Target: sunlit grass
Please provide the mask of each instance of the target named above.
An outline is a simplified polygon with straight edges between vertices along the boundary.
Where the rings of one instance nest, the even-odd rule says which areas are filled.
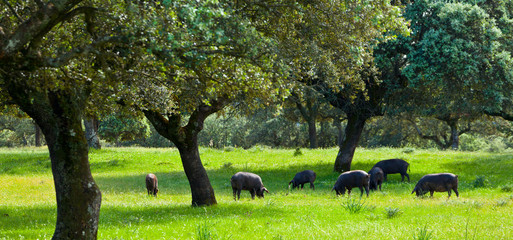
[[[337,149],[308,150],[301,149],[302,154],[294,156],[295,149],[287,150],[274,150],[262,147],[245,150],[237,148],[226,151],[203,148],[199,151],[216,193],[218,206],[190,208],[191,200],[189,184],[182,168],[178,151],[174,149],[110,148],[90,153],[91,168],[95,179],[102,190],[102,205],[98,235],[99,239],[338,239],[411,239],[429,235],[429,239],[513,239],[513,194],[508,186],[513,185],[513,153],[476,153],[449,151],[408,150],[385,148],[372,150],[358,149],[353,162],[353,168],[368,171],[377,160],[392,158],[402,158],[411,163],[410,174],[412,182],[400,182],[400,174],[389,175],[389,181],[383,184],[383,192],[371,192],[369,197],[359,198],[359,189],[354,189],[352,196],[337,197],[330,191],[339,174],[332,171]],[[48,154],[44,148],[0,149],[0,239],[50,239],[53,233],[55,222],[55,196]],[[427,173],[450,172],[459,175],[460,187],[460,197],[447,198],[447,193],[435,193],[433,198],[427,197],[417,198],[411,192],[417,180]],[[234,201],[229,180],[236,171],[248,171],[258,173],[271,193],[263,199],[252,200],[247,190],[242,192],[240,201]],[[317,172],[316,190],[288,190],[288,183],[296,173],[308,169]],[[147,196],[143,178],[150,171],[159,177],[159,194],[157,198]],[[475,184],[484,180],[488,183],[482,186]]]

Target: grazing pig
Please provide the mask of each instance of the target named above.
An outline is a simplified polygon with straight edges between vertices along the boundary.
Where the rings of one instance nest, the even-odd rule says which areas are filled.
[[[245,172],[238,172],[232,176],[230,180],[232,186],[233,192],[234,200],[240,199],[241,190],[248,190],[251,194],[253,200],[256,194],[260,198],[264,198],[264,191],[270,193],[263,185],[261,178],[257,175],[253,173]],[[237,199],[235,198],[237,193]]]
[[[451,195],[451,190],[453,190],[459,198],[459,194],[457,189],[458,185],[458,176],[454,174],[450,173],[440,173],[436,174],[428,174],[422,177],[418,182],[412,192],[412,195],[415,191],[416,196],[420,196],[430,192],[432,198],[434,192],[443,192],[448,191],[448,197],[452,196]]]
[[[373,167],[368,173],[370,176],[369,190],[377,190],[377,189],[379,185],[379,190],[382,191],[381,187],[384,179],[384,174],[381,168],[377,167]]]
[[[306,170],[296,174],[293,179],[289,182],[289,188],[291,183],[292,185],[292,189],[296,188],[296,186],[299,190],[299,185],[301,185],[301,189],[303,189],[305,183],[310,183],[310,188],[315,189],[313,182],[314,182],[316,178],[316,174],[314,171],[310,170]]]
[[[365,171],[359,170],[350,171],[341,173],[331,191],[335,190],[337,195],[343,194],[344,196],[346,188],[348,191],[348,196],[351,192],[352,188],[357,187],[361,190],[361,196],[363,196],[363,187],[365,190],[368,197],[369,193],[369,183],[370,177]]]
[[[404,181],[404,177],[405,175],[408,179],[408,183],[410,180],[410,178],[407,172],[409,165],[409,163],[401,159],[391,159],[387,160],[384,160],[380,161],[373,166],[373,167],[377,167],[381,168],[384,174],[384,181],[388,180],[387,179],[387,174],[393,174],[400,173],[401,175],[402,181]]]
[[[148,195],[153,195],[156,197],[159,190],[158,187],[158,180],[156,176],[154,174],[150,173],[151,174],[147,174],[145,179]]]

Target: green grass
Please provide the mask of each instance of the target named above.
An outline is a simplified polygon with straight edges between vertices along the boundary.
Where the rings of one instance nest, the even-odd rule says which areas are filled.
[[[353,160],[353,168],[368,171],[377,160],[392,158],[402,158],[410,162],[411,183],[401,183],[399,174],[389,175],[389,181],[383,184],[383,192],[372,192],[368,198],[364,196],[360,199],[360,189],[354,189],[351,196],[336,197],[331,189],[338,175],[332,171],[337,149],[308,150],[301,149],[302,154],[294,156],[295,149],[287,150],[273,150],[261,147],[244,150],[236,148],[229,151],[206,149],[199,150],[216,193],[218,206],[190,208],[191,200],[189,185],[182,167],[178,152],[174,149],[110,148],[90,153],[91,169],[103,195],[98,235],[99,239],[244,239],[248,238],[269,239],[513,239],[513,193],[511,189],[513,182],[513,153],[477,153],[449,151],[398,149],[383,148],[371,150],[358,149]],[[50,239],[53,233],[56,213],[53,183],[47,150],[43,148],[22,148],[18,149],[0,149],[0,239]],[[427,197],[417,198],[411,192],[417,180],[427,173],[450,172],[459,175],[459,199],[453,194],[449,200],[446,193],[435,193],[433,198]],[[270,193],[263,199],[251,200],[248,191],[243,191],[240,201],[234,202],[229,179],[236,171],[250,171],[259,174]],[[317,173],[316,190],[288,190],[288,183],[296,172],[311,168]],[[146,196],[144,177],[151,171],[159,177],[159,198]]]

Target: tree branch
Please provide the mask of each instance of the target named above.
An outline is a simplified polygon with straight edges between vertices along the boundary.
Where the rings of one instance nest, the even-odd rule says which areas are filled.
[[[203,129],[204,121],[207,117],[214,113],[222,110],[229,102],[228,96],[224,96],[214,100],[210,101],[210,105],[204,104],[200,105],[191,115],[188,123],[184,128],[188,134],[197,134]]]
[[[471,129],[470,122],[469,122],[466,128],[461,130],[458,134],[458,136],[459,136],[465,133],[470,131]]]
[[[69,11],[83,0],[55,0],[45,5],[36,12],[27,20],[21,23],[13,33],[7,38],[3,39],[0,43],[0,60],[4,60],[8,61],[13,55],[23,49],[28,45],[32,45],[37,46],[38,42],[56,25],[62,21],[62,17],[66,15]]]
[[[14,8],[11,6],[7,0],[3,0],[4,4],[6,4],[10,10],[16,17],[20,22],[23,22],[22,18],[18,15]]]
[[[413,125],[417,132],[419,136],[423,139],[431,140],[432,141],[440,147],[444,149],[447,148],[443,142],[442,144],[442,142],[437,136],[433,135],[424,135],[420,129],[417,125],[412,119],[408,119]]]
[[[485,109],[484,113],[490,116],[502,117],[504,119],[509,121],[513,121],[513,115],[510,114],[503,111],[502,110],[497,112],[494,112],[486,110]]]
[[[63,54],[55,58],[49,58],[45,59],[38,64],[42,67],[56,67],[54,68],[60,67],[68,63],[71,59],[91,53],[97,53],[96,49],[108,43],[123,42],[126,40],[122,37],[116,37],[118,36],[111,37],[107,36],[97,40],[92,43],[81,48],[76,48],[69,52]]]
[[[163,115],[156,111],[152,110],[143,110],[143,112],[146,117],[150,122],[158,133],[162,135],[164,137],[170,140],[172,136],[169,131],[169,127],[170,123],[168,119],[166,119]]]

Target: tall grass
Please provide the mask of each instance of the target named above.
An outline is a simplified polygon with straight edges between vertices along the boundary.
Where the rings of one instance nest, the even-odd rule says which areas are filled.
[[[265,239],[351,239],[411,239],[414,234],[419,240],[441,236],[445,239],[512,239],[513,195],[508,186],[512,186],[513,153],[481,153],[409,149],[358,149],[353,160],[353,169],[369,170],[376,161],[391,158],[402,158],[410,162],[410,174],[412,182],[401,182],[400,174],[391,174],[383,185],[383,192],[375,191],[360,200],[355,196],[337,196],[331,190],[339,174],[332,171],[337,149],[301,150],[301,154],[294,156],[297,149],[281,150],[259,147],[246,150],[234,148],[227,151],[204,148],[200,149],[201,156],[215,192],[218,204],[212,207],[191,208],[190,188],[176,149],[110,148],[90,152],[91,171],[102,192],[102,202],[98,235],[99,239],[242,239],[246,238]],[[0,149],[0,239],[50,239],[54,229],[56,213],[54,188],[47,150],[43,148]],[[447,198],[447,193],[435,193],[434,197],[418,198],[411,192],[417,180],[427,173],[450,172],[458,174],[460,198]],[[240,201],[233,201],[232,191],[229,179],[236,171],[249,171],[259,174],[270,194],[266,194],[264,199],[251,200],[249,192],[243,190]],[[308,169],[314,170],[317,174],[315,189],[289,190],[288,183],[296,173]],[[147,196],[143,179],[150,171],[159,177],[159,194],[157,198]],[[487,183],[483,186],[475,187],[476,176],[483,176]],[[399,215],[387,218],[394,208],[400,211]]]

